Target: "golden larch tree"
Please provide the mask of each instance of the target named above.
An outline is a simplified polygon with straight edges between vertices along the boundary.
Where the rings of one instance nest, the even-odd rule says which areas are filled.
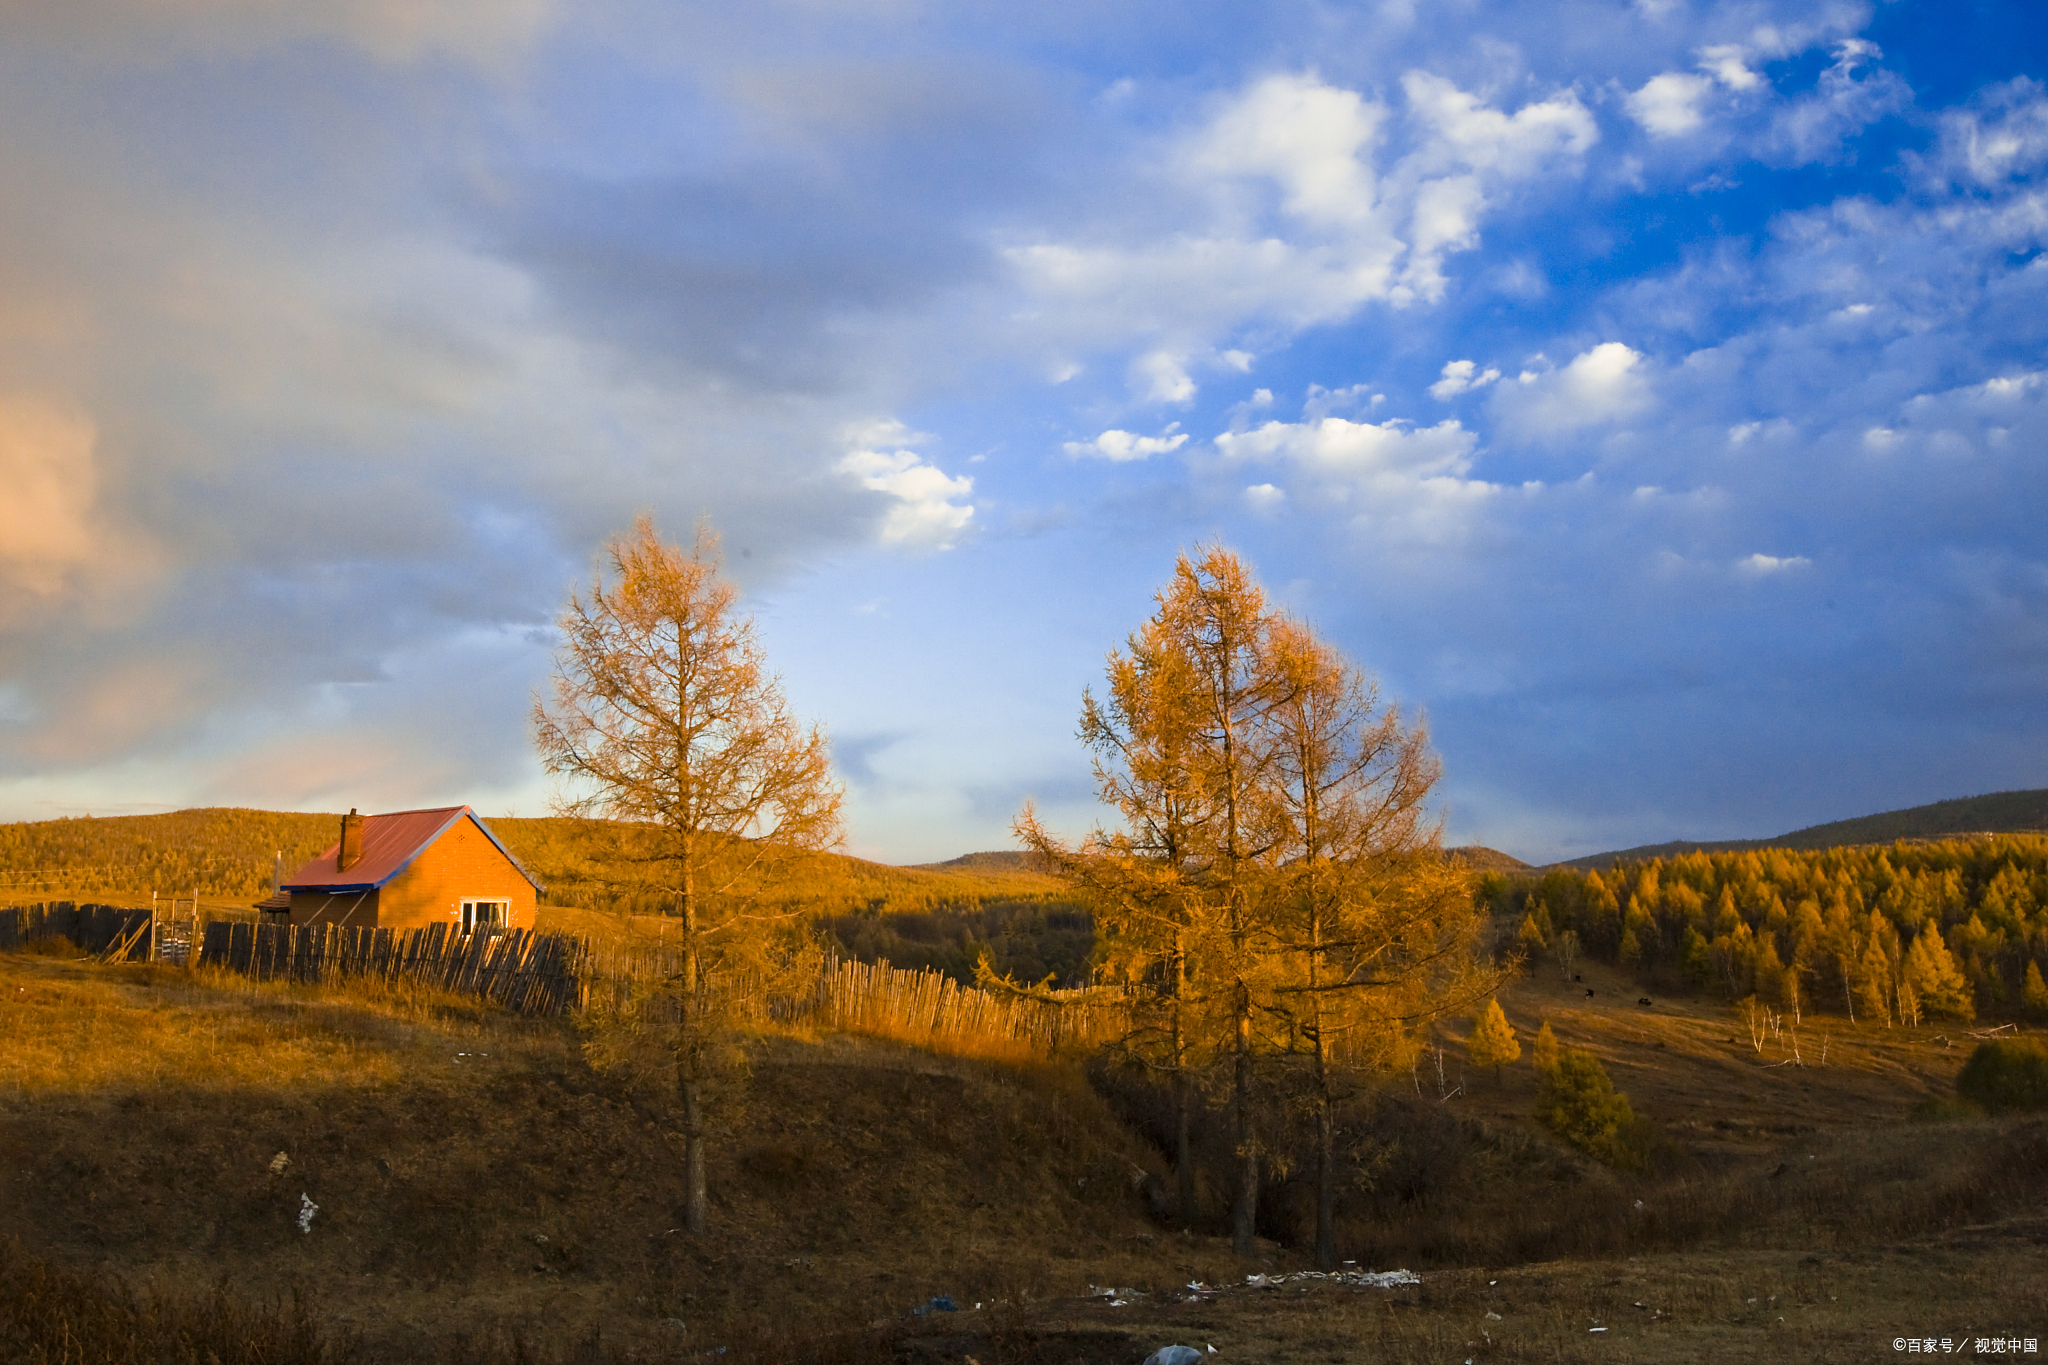
[[[792,716],[775,676],[768,671],[750,619],[735,614],[736,589],[722,577],[718,538],[701,525],[690,550],[663,542],[645,514],[629,533],[608,541],[602,568],[585,591],[572,593],[561,619],[552,702],[536,698],[531,716],[538,751],[547,772],[568,780],[561,813],[610,819],[621,862],[641,870],[641,891],[655,891],[678,922],[679,971],[601,1031],[594,1050],[616,1058],[653,1035],[675,1071],[687,1143],[686,1226],[702,1231],[706,1204],[704,1087],[730,1026],[733,992],[771,968],[790,917],[760,911],[758,894],[794,856],[839,842],[841,793],[831,778],[825,735]]]
[[[1468,1060],[1473,1066],[1493,1068],[1498,1083],[1500,1068],[1519,1059],[1522,1053],[1521,1045],[1497,999],[1491,999],[1475,1019],[1473,1030],[1467,1041]]]

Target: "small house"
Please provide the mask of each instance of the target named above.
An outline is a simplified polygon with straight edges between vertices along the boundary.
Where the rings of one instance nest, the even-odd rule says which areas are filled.
[[[279,892],[289,900],[289,923],[410,929],[441,923],[460,929],[491,927],[533,928],[540,887],[469,806],[458,806],[363,816],[352,810],[343,818],[338,842],[282,880]]]

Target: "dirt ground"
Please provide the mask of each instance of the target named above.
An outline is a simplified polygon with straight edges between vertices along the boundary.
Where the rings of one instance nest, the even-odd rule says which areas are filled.
[[[2037,1213],[1931,1240],[1832,1253],[1761,1249],[1422,1273],[1419,1286],[1373,1290],[1304,1280],[1137,1298],[1118,1308],[1101,1298],[1077,1300],[1028,1313],[962,1314],[898,1343],[898,1357],[905,1361],[1133,1365],[1170,1343],[1192,1346],[1218,1365],[1233,1361],[1294,1365],[1357,1362],[1520,1362],[1801,1365],[1903,1358],[1905,1339],[1934,1340],[1936,1354],[1990,1355],[1991,1342],[2048,1338],[2048,1218]]]

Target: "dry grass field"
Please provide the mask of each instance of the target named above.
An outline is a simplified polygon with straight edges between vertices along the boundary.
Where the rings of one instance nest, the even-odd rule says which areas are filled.
[[[1951,1030],[1850,1029],[1833,1016],[1757,1041],[1726,1004],[1655,1000],[1594,965],[1574,984],[1538,970],[1503,997],[1524,1042],[1545,1019],[1566,1044],[1591,1048],[1666,1141],[1651,1171],[1618,1174],[1563,1146],[1528,1121],[1537,1083],[1526,1057],[1499,1077],[1464,1066],[1461,1024],[1444,1030],[1441,1081],[1433,1054],[1378,1101],[1397,1150],[1381,1184],[1346,1204],[1346,1252],[1371,1269],[1412,1268],[1421,1285],[1385,1290],[1285,1278],[1304,1262],[1277,1241],[1242,1263],[1208,1227],[1187,1236],[1154,1218],[1145,1177],[1165,1170],[1128,1105],[1069,1065],[1004,1065],[845,1034],[757,1036],[719,1105],[711,1234],[679,1234],[680,1144],[669,1099],[590,1072],[572,1029],[432,992],[258,984],[215,973],[0,954],[0,1287],[0,1359],[31,1361],[29,1319],[60,1323],[78,1349],[40,1359],[265,1362],[717,1360],[1127,1362],[1178,1341],[1239,1361],[1859,1361],[1894,1356],[1894,1338],[2048,1337],[2048,1124],[2039,1119],[1928,1121],[1915,1117],[1948,1093],[1972,1039]],[[1272,1190],[1269,1230],[1291,1241],[1299,1172]],[[961,1311],[915,1314],[940,1295]]]

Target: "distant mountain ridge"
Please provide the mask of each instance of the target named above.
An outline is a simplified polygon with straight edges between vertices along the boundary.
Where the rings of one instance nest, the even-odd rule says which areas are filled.
[[[1920,806],[1809,826],[1773,838],[1712,841],[1673,841],[1606,852],[1558,862],[1548,866],[1597,871],[1621,862],[1673,857],[1690,851],[1735,852],[1764,848],[1813,849],[1895,842],[1901,839],[1939,839],[1971,834],[2048,832],[2048,789],[2030,789],[1951,799]]]

